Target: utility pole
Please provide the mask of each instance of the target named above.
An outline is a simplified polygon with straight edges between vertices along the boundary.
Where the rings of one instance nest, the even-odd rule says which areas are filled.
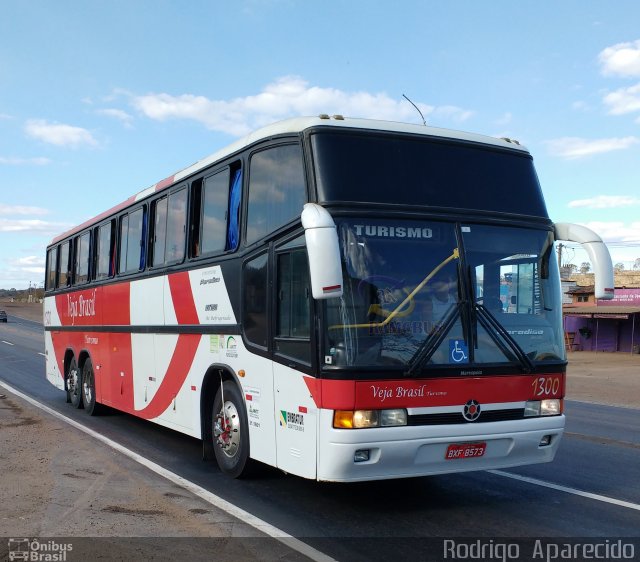
[[[562,266],[562,255],[563,249],[565,246],[564,244],[560,243],[559,243],[557,248],[558,252],[558,265],[560,269]]]

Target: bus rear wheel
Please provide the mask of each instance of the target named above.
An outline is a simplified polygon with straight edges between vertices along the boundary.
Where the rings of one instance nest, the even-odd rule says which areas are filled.
[[[81,389],[82,383],[82,375],[78,367],[74,356],[71,360],[68,367],[66,380],[67,398],[67,402],[70,402],[74,408],[82,408],[83,403],[82,400],[82,393]]]
[[[249,435],[247,418],[243,400],[238,388],[234,383],[226,381],[218,391],[214,400],[212,412],[212,436],[214,453],[218,464],[222,472],[234,478],[239,478],[247,475],[249,467]]]

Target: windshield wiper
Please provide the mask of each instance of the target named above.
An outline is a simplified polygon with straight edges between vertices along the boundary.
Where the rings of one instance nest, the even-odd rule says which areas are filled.
[[[411,376],[427,362],[442,343],[447,334],[460,316],[461,307],[463,303],[459,302],[450,309],[445,316],[443,322],[440,323],[433,335],[422,342],[414,354],[407,363],[408,367],[404,374],[406,376]]]
[[[530,373],[535,369],[535,365],[521,347],[496,318],[488,311],[484,305],[476,303],[474,307],[478,314],[478,318],[489,335],[496,343],[503,353],[508,357],[508,350],[506,350],[504,345],[501,341],[495,334],[497,333],[508,346],[519,362],[526,373]]]

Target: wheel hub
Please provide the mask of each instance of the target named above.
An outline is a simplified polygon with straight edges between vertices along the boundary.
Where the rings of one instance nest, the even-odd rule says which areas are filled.
[[[232,402],[225,402],[223,409],[215,417],[213,426],[214,442],[222,451],[228,457],[232,458],[237,454],[240,444],[240,418],[237,410],[235,406]]]

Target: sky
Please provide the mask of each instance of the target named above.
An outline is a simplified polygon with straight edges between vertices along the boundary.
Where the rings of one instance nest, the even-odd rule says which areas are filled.
[[[532,152],[550,215],[553,221],[587,224],[604,238],[615,262],[631,270],[640,250],[640,1],[618,0],[614,3],[588,0],[521,2],[498,0],[399,0],[391,2],[372,0],[0,0],[0,288],[42,286],[46,245],[57,234],[96,215],[261,126],[290,116],[331,114],[421,123],[420,114],[402,97],[404,93],[422,110],[428,125],[517,139]],[[570,244],[562,256],[579,267],[587,256]]]

